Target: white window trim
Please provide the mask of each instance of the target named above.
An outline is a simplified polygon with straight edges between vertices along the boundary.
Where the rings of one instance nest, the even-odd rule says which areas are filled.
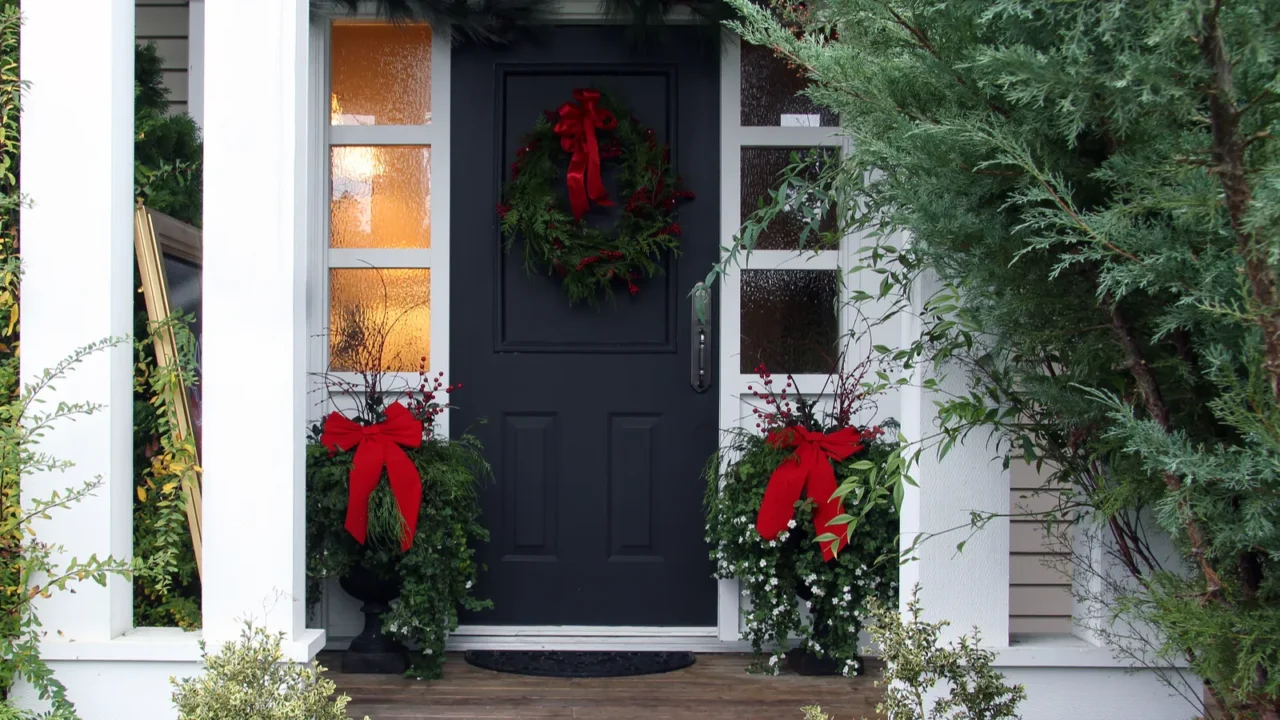
[[[741,125],[741,39],[734,35],[726,35],[726,49],[721,68],[721,250],[732,247],[741,224],[741,150],[752,147],[835,147],[846,153],[849,145],[835,127],[756,127]],[[758,380],[757,376],[740,371],[741,337],[742,270],[839,270],[846,268],[855,243],[846,236],[838,249],[813,252],[790,250],[763,250],[752,252],[720,278],[720,407],[719,428],[747,427],[753,418],[744,412],[744,405],[751,395],[748,386]],[[718,637],[724,643],[741,642],[741,597],[738,580],[719,580]],[[798,391],[812,398],[828,390],[829,376],[814,374],[794,375]],[[850,308],[843,308],[839,315],[838,332],[843,339],[855,320]]]
[[[433,28],[431,36],[431,118],[427,125],[331,125],[328,102],[331,92],[329,65],[332,21],[346,17],[328,13],[315,13],[312,18],[312,54],[311,81],[324,105],[312,107],[312,126],[317,139],[312,148],[315,169],[309,191],[313,201],[310,232],[309,273],[311,290],[308,306],[308,328],[313,341],[309,355],[311,421],[318,421],[330,406],[320,374],[329,372],[329,270],[345,268],[430,269],[430,366],[427,372],[449,378],[450,288],[450,147],[451,44],[450,33]],[[432,182],[428,200],[430,211],[430,248],[330,248],[330,152],[334,146],[414,145],[430,147],[429,171]],[[416,387],[418,373],[399,372],[385,374],[391,386]],[[352,372],[329,373],[337,381],[358,385],[359,376]],[[442,433],[449,433],[449,413],[442,414],[438,420]],[[360,13],[352,19],[374,21],[373,13]]]

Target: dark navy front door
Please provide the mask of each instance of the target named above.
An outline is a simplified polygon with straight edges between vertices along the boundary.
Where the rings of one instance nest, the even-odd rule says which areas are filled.
[[[488,570],[481,575],[480,596],[492,599],[496,608],[465,618],[468,623],[542,625],[708,626],[716,623],[716,587],[704,537],[701,470],[717,444],[717,388],[699,394],[691,385],[690,290],[716,260],[719,242],[719,60],[692,28],[669,28],[663,44],[635,54],[623,28],[566,27],[553,30],[540,42],[498,49],[468,45],[453,53],[451,127],[451,362],[453,379],[466,385],[451,421],[455,433],[472,432],[482,441],[496,481],[482,490],[485,519],[493,537],[479,552]],[[617,294],[612,304],[570,306],[555,276],[529,276],[516,247],[510,256],[503,252],[495,211],[502,180],[522,137],[545,110],[554,110],[582,86],[612,92],[671,147],[673,163],[697,198],[680,209],[683,254],[666,260],[666,274],[643,282],[637,295]],[[593,212],[593,222],[608,222],[607,212]]]

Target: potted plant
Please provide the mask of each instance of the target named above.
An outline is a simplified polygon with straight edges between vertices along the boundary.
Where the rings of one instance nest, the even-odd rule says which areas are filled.
[[[812,400],[801,395],[791,375],[780,388],[763,364],[756,369],[760,380],[749,387],[757,400],[755,428],[727,431],[727,441],[707,465],[707,533],[718,578],[737,578],[749,607],[744,610],[745,632],[759,658],[752,669],[775,674],[785,657],[793,670],[805,674],[860,674],[859,638],[869,599],[896,602],[898,515],[906,466],[901,439],[890,439],[891,420],[878,425],[860,424],[855,419],[872,405],[867,399],[884,385],[864,382],[867,364],[834,373],[826,389]],[[789,651],[792,637],[799,637],[799,647]]]
[[[446,386],[442,373],[428,377],[425,357],[421,358],[417,384],[398,389],[382,358],[387,323],[361,323],[345,317],[331,344],[334,367],[357,367],[360,383],[348,383],[335,373],[324,376],[328,403],[351,399],[356,409],[335,410],[311,428],[307,451],[307,536],[309,597],[318,599],[324,579],[333,578],[362,604],[366,627],[343,656],[343,672],[406,673],[414,677],[437,678],[443,670],[445,639],[457,626],[458,607],[479,611],[490,604],[471,595],[479,568],[474,558],[475,546],[489,537],[481,521],[476,486],[491,475],[476,440],[468,435],[452,439],[441,433],[436,420],[449,408],[448,397],[462,385]]]

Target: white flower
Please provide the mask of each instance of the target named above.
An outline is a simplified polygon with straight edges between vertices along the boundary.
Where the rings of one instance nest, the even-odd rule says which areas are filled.
[[[759,562],[759,567],[763,569],[767,567],[767,563],[765,559],[762,558]]]
[[[772,666],[776,665],[779,661],[779,655],[771,655],[768,663]]]
[[[467,581],[466,585],[466,589],[470,589],[472,587],[473,583],[472,581]]]
[[[790,529],[794,529],[796,526],[796,520],[792,519],[788,521],[787,527]]]
[[[433,649],[429,647],[428,647],[424,649],[424,654],[428,655],[433,654]]]

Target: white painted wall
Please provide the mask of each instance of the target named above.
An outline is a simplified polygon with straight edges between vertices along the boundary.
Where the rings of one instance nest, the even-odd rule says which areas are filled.
[[[70,698],[75,705],[82,720],[173,720],[178,716],[171,700],[172,685],[170,678],[188,678],[200,672],[201,665],[196,662],[150,661],[127,663],[108,661],[52,661],[48,663],[58,679],[68,686]],[[32,699],[23,695],[24,706],[33,707],[37,705]]]
[[[1020,715],[1027,720],[1192,720],[1200,715],[1190,702],[1174,694],[1153,671],[1131,671],[1121,668],[1076,667],[1072,668],[1000,668],[1010,683],[1024,684],[1029,697],[1020,708]],[[1203,696],[1203,686],[1197,680],[1193,685]]]

